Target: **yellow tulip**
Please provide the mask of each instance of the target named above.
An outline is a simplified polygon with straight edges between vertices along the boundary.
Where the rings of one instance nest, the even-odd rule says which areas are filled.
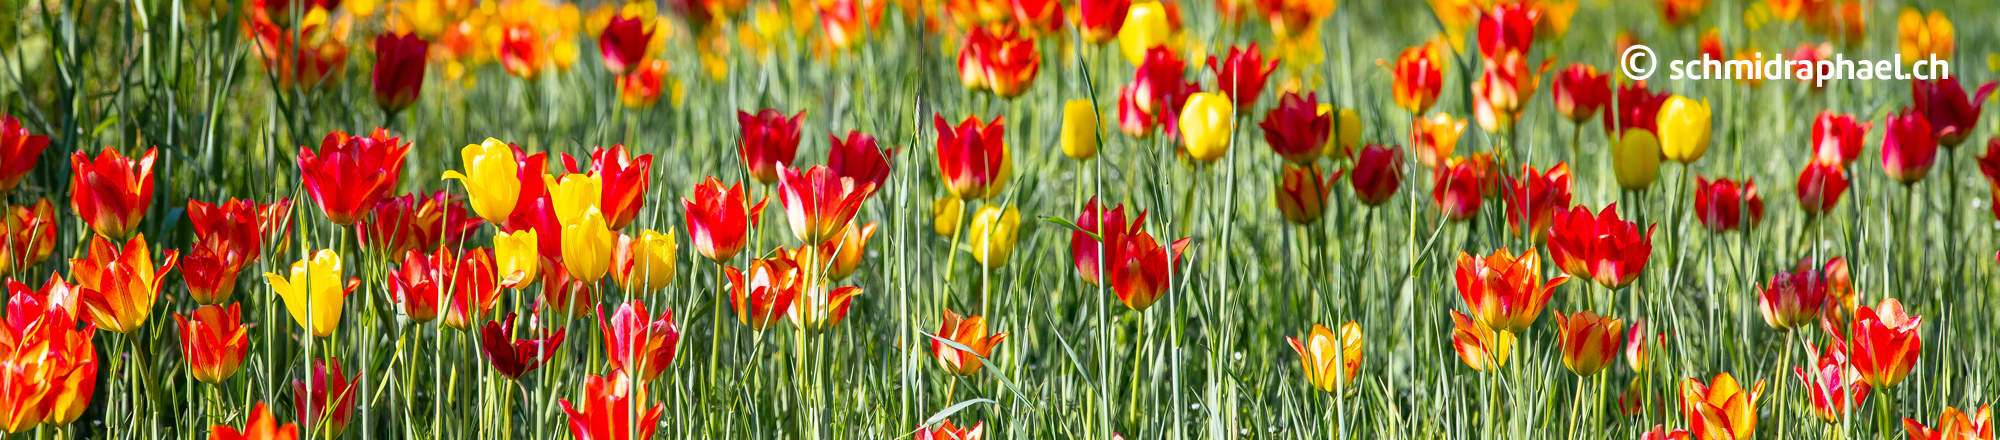
[[[1642,190],[1658,179],[1660,162],[1662,157],[1659,140],[1647,130],[1630,128],[1613,144],[1611,152],[1615,177],[1621,187],[1628,190]]]
[[[568,174],[558,180],[551,176],[543,175],[550,192],[551,202],[558,220],[562,224],[567,225],[577,222],[588,210],[599,210],[601,216],[602,182],[598,178],[584,174]]]
[[[950,196],[945,196],[934,201],[932,206],[933,224],[934,231],[942,236],[950,237],[956,233],[960,224],[963,208],[963,203],[960,199]]]
[[[329,249],[323,249],[314,253],[309,259],[296,262],[291,266],[289,278],[273,273],[265,273],[268,283],[284,302],[291,315],[300,326],[319,338],[332,335],[337,328],[341,317],[345,297],[352,289],[349,281],[342,275],[342,261],[340,255]]]
[[[1088,161],[1097,154],[1100,123],[1091,99],[1072,99],[1065,104],[1061,132],[1061,148],[1066,156],[1082,161]]]
[[[1335,118],[1334,135],[1329,137],[1322,153],[1324,157],[1336,161],[1346,160],[1359,146],[1360,138],[1363,128],[1357,112],[1353,109],[1339,109]],[[1320,104],[1317,109],[1317,114],[1322,115],[1335,114],[1334,107],[1330,104]]]
[[[533,229],[524,229],[509,233],[497,233],[492,240],[499,275],[503,278],[503,285],[509,287],[530,283],[537,279],[540,267],[539,234]]]
[[[610,273],[619,286],[627,292],[656,291],[668,287],[674,276],[678,245],[675,235],[671,232],[665,234],[648,229],[641,232],[638,237],[619,235],[614,262],[616,267]]]
[[[1901,11],[1898,18],[1898,45],[1902,63],[1913,66],[1916,62],[1926,60],[1933,56],[1943,60],[1950,60],[1955,50],[1954,31],[1952,23],[1941,11],[1931,10],[1926,14],[1914,8],[1905,6]]]
[[[1677,95],[1668,99],[1662,106],[1658,115],[1658,143],[1666,158],[1684,163],[1691,163],[1699,159],[1704,155],[1710,144],[1710,108],[1706,100],[1697,101]]]
[[[561,245],[563,257],[563,264],[573,278],[588,283],[593,283],[603,278],[610,269],[611,252],[617,241],[617,234],[610,230],[601,212],[595,207],[586,207],[582,213],[575,221],[565,222]]]
[[[1195,159],[1204,162],[1212,162],[1223,156],[1230,147],[1230,139],[1233,129],[1233,105],[1227,96],[1219,93],[1196,93],[1190,97],[1180,116],[1179,126],[1186,149],[1189,155]]]
[[[1172,33],[1165,7],[1157,1],[1147,1],[1131,5],[1128,11],[1126,20],[1117,37],[1122,55],[1134,66],[1142,64],[1149,49],[1163,45],[1170,45]]]
[[[442,179],[457,179],[465,186],[471,206],[478,215],[493,223],[503,223],[515,209],[520,190],[518,167],[512,147],[496,139],[489,138],[479,144],[468,144],[461,150],[464,172],[454,170],[445,172]]]
[[[981,207],[972,222],[968,239],[974,259],[991,268],[997,268],[1005,265],[1012,253],[1018,238],[1020,221],[1017,209],[1010,206],[1003,209],[994,205],[986,205]]]
[[[856,270],[865,254],[867,243],[878,228],[878,223],[872,222],[862,225],[851,221],[843,230],[840,238],[820,245],[822,257],[831,259],[827,272],[831,280],[837,281],[846,279]]]

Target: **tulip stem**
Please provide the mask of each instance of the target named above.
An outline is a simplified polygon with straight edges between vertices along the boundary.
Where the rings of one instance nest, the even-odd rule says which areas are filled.
[[[1586,376],[1578,375],[1575,388],[1575,395],[1571,405],[1569,431],[1566,438],[1574,440],[1577,430],[1579,409],[1583,406],[1584,382]]]
[[[140,413],[150,429],[156,427],[156,418],[160,409],[165,406],[158,392],[158,387],[156,377],[150,365],[151,358],[146,351],[144,340],[137,340],[129,344],[131,351],[131,364],[137,367],[132,371],[138,375],[137,379],[145,394],[148,406],[147,411]],[[137,336],[128,334],[128,338]]]
[[[712,323],[708,369],[708,374],[711,388],[722,381],[717,374],[717,360],[719,356],[719,348],[722,343],[720,328],[725,316],[723,310],[725,306],[723,302],[724,268],[722,263],[716,262],[716,290],[714,298],[714,319]]]

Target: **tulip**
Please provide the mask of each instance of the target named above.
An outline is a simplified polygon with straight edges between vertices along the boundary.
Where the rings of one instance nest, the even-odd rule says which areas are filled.
[[[646,199],[646,191],[651,182],[650,175],[653,155],[645,154],[633,158],[622,144],[616,144],[608,149],[597,147],[592,149],[589,177],[599,185],[595,196],[595,204],[606,217],[610,228],[615,230],[622,229],[636,219]],[[587,191],[574,195],[564,192],[573,189],[565,186],[557,189],[557,198],[575,197],[586,200],[593,198],[593,194]],[[565,201],[558,208],[559,220],[565,211],[565,206],[577,206],[574,202]],[[565,154],[565,162],[574,169],[574,160]],[[568,175],[562,181],[570,181]]]
[[[1060,140],[1060,145],[1065,155],[1075,160],[1088,161],[1096,156],[1100,144],[1099,133],[1101,128],[1098,116],[1091,99],[1081,98],[1067,101],[1064,106]]]
[[[344,374],[337,359],[314,360],[312,372],[308,377],[309,381],[296,379],[292,381],[297,418],[305,424],[309,433],[324,432],[327,438],[338,438],[345,430],[353,414],[355,396],[361,392],[358,381]]]
[[[1304,167],[1287,163],[1282,166],[1281,178],[1274,193],[1275,203],[1282,217],[1295,224],[1304,225],[1312,224],[1323,216],[1328,196],[1332,193],[1334,181],[1340,178],[1341,172],[1337,171],[1330,176],[1323,176],[1319,165],[1313,165]]]
[[[1139,65],[1148,57],[1147,51],[1172,46],[1176,31],[1169,9],[1161,1],[1143,0],[1130,5],[1126,17],[1116,33],[1122,55],[1132,64]]]
[[[1616,361],[1618,350],[1622,345],[1626,330],[1623,320],[1601,316],[1589,311],[1580,311],[1568,315],[1558,312],[1554,314],[1559,328],[1561,357],[1565,366],[1580,376],[1590,376],[1602,371]]]
[[[534,79],[546,63],[547,49],[533,26],[527,23],[518,23],[506,26],[500,30],[501,39],[497,49],[499,57],[505,71],[511,75],[524,79]]]
[[[1953,407],[1947,407],[1939,417],[1936,428],[1932,429],[1915,420],[1906,418],[1902,421],[1912,440],[1992,440],[1994,436],[1994,428],[1990,405],[1982,405],[1974,415],[1970,417]]]
[[[1494,371],[1505,366],[1516,338],[1513,332],[1505,330],[1496,330],[1484,324],[1471,319],[1454,309],[1451,313],[1454,328],[1451,337],[1454,350],[1462,362],[1477,371]]]
[[[640,109],[649,108],[657,102],[665,90],[668,72],[670,65],[666,60],[654,59],[643,61],[629,73],[617,77],[617,86],[620,93],[620,102],[629,108]],[[674,104],[678,106],[680,102],[680,89],[676,87]]]
[[[71,157],[72,175],[70,186],[70,207],[100,235],[121,241],[132,237],[152,201],[153,167],[157,148],[151,149],[135,160],[124,156],[115,149],[105,148],[94,160],[80,150]]]
[[[1901,62],[1911,65],[1926,59],[1951,60],[1955,47],[1953,25],[1943,12],[1934,9],[1926,14],[1913,7],[1904,7],[1899,13],[1897,23],[1897,40]]]
[[[1835,114],[1830,111],[1823,111],[1815,117],[1812,132],[1812,145],[1816,161],[1840,166],[1844,168],[1859,157],[1867,132],[1872,128],[1872,123],[1862,122],[1857,123],[1853,115]]]
[[[1710,141],[1710,109],[1706,100],[1697,101],[1677,95],[1667,99],[1660,107],[1658,118],[1658,139],[1665,158],[1687,164],[1700,159],[1707,151]]]
[[[1392,68],[1393,79],[1392,86],[1392,94],[1397,105],[1412,114],[1421,115],[1436,103],[1443,89],[1442,68],[1445,64],[1437,44],[1425,44],[1405,48],[1399,54]]]
[[[1451,221],[1466,221],[1477,215],[1482,207],[1484,195],[1484,185],[1490,172],[1490,156],[1475,156],[1471,158],[1452,157],[1434,173],[1432,197],[1435,205],[1442,211],[1442,215]]]
[[[1595,116],[1598,111],[1610,102],[1611,92],[1606,76],[1598,72],[1595,67],[1588,64],[1576,63],[1561,71],[1552,81],[1551,96],[1557,111],[1574,123],[1581,123]]]
[[[607,71],[615,75],[625,74],[631,66],[636,66],[644,59],[648,46],[652,41],[655,30],[648,27],[645,20],[640,17],[619,15],[610,18],[598,39],[598,47]]]
[[[1416,156],[1419,162],[1428,167],[1436,169],[1445,158],[1453,157],[1457,142],[1467,125],[1467,120],[1455,119],[1448,114],[1441,113],[1414,121],[1412,130]]]
[[[444,325],[461,330],[470,330],[472,324],[492,311],[498,302],[501,285],[496,279],[496,266],[491,253],[483,248],[466,249],[462,254],[454,255],[451,248],[440,248],[436,253],[427,255],[415,252],[408,253],[397,277],[393,279],[392,292],[400,305],[417,311],[406,312],[416,321],[423,322],[444,312]],[[447,294],[449,299],[449,309],[440,310],[439,292]]]
[[[464,184],[472,208],[479,216],[497,224],[502,223],[514,212],[522,188],[517,160],[510,146],[494,138],[489,138],[478,144],[468,144],[460,152],[466,171],[446,171],[442,178],[449,180],[455,179]]]
[[[1192,95],[1202,91],[1198,84],[1185,81],[1184,73],[1186,64],[1180,54],[1163,47],[1155,47],[1145,53],[1144,62],[1137,67],[1130,85],[1133,103],[1139,111],[1156,119],[1163,124],[1168,124],[1170,132],[1174,130],[1173,124],[1180,121],[1176,113],[1182,111]]]
[[[1662,20],[1670,27],[1682,27],[1695,19],[1706,6],[1709,0],[1660,0]],[[1703,439],[1710,438],[1707,434],[1696,428],[1695,432]]]
[[[0,326],[0,362],[9,368],[0,369],[0,410],[0,430],[18,435],[44,423],[59,428],[77,420],[88,406],[97,382],[97,365],[94,342],[95,327],[87,325],[80,329],[76,329],[74,290],[52,274],[50,281],[37,291],[17,281],[9,282],[7,320],[11,325]]]
[[[649,229],[644,231],[637,237],[619,234],[613,252],[611,276],[620,287],[628,292],[656,291],[666,288],[673,279],[678,247],[678,242],[671,232],[664,234]]]
[[[1061,0],[1012,0],[1011,4],[1014,18],[1031,37],[1050,35],[1059,35],[1063,28],[1065,12]]]
[[[1528,328],[1539,316],[1554,289],[1570,279],[1567,275],[1559,276],[1543,282],[1538,253],[1530,251],[1517,255],[1504,248],[1482,257],[1476,257],[1461,251],[1457,259],[1454,279],[1459,293],[1480,323],[1501,331],[1519,332]]]
[[[418,97],[422,88],[430,43],[418,36],[410,33],[397,34],[383,33],[375,38],[374,47],[377,58],[370,76],[374,101],[387,113],[394,114],[410,106]]]
[[[1215,75],[1216,91],[1232,99],[1234,106],[1246,110],[1254,108],[1265,87],[1268,77],[1277,68],[1277,60],[1273,59],[1267,63],[1257,44],[1253,42],[1247,50],[1232,46],[1224,59],[1210,56],[1207,61],[1208,68]],[[1310,105],[1305,108],[1310,110],[1316,107]]]
[[[1350,321],[1341,325],[1338,336],[1323,325],[1315,324],[1303,343],[1296,337],[1286,337],[1292,349],[1298,354],[1309,384],[1325,393],[1349,389],[1358,377],[1363,359],[1363,332],[1356,322]]]
[[[1864,381],[1876,388],[1886,388],[1902,382],[1911,372],[1915,366],[1922,349],[1922,341],[1920,333],[1921,317],[1909,316],[1895,298],[1885,298],[1874,307],[1860,306],[1855,312],[1852,328],[1853,363]]]
[[[1003,119],[996,116],[991,122],[982,123],[975,117],[968,116],[955,128],[949,125],[941,115],[935,115],[934,122],[939,136],[936,148],[940,170],[946,180],[947,188],[954,195],[963,199],[983,200],[998,194],[1011,174],[1011,163],[1004,139]]]
[[[1034,39],[1008,29],[995,35],[989,45],[979,49],[976,55],[982,59],[976,64],[983,68],[984,85],[999,97],[1010,99],[1022,95],[1038,73],[1041,61]],[[976,48],[971,45],[967,45],[968,51]]]
[[[1594,217],[1587,207],[1560,208],[1553,211],[1547,239],[1549,254],[1559,268],[1570,276],[1589,277],[1607,289],[1621,288],[1634,282],[1646,265],[1652,251],[1651,237],[1656,227],[1650,224],[1644,236],[1639,234],[1635,223],[1621,220],[1614,204],[1601,209]]]
[[[242,324],[238,305],[233,303],[226,308],[215,305],[209,305],[198,308],[189,314],[192,320],[179,314],[174,315],[182,340],[181,346],[192,376],[200,381],[211,384],[220,384],[239,370],[247,353],[248,345],[248,327]]]
[[[1683,379],[1680,386],[1681,410],[1690,425],[1690,431],[1702,439],[1727,440],[1748,440],[1754,437],[1757,418],[1756,404],[1763,392],[1765,381],[1760,380],[1748,390],[1743,390],[1730,373],[1720,373],[1707,385],[1695,378]]]
[[[1637,320],[1627,332],[1628,338],[1622,347],[1627,364],[1636,373],[1641,373],[1645,371],[1652,351],[1648,349],[1647,334],[1645,330],[1643,320]],[[1654,346],[1664,345],[1664,334],[1654,334]]]
[[[285,27],[273,22],[271,18],[281,17],[290,18],[290,13],[271,14],[246,20],[248,33],[254,36],[252,51],[259,56],[267,73],[275,78],[278,90],[316,89],[335,83],[340,79],[350,49],[344,43],[344,30],[337,28],[328,31],[332,8],[316,7],[303,14],[295,25],[286,20]],[[344,23],[330,23],[338,27],[345,27]],[[282,2],[265,2],[269,4],[278,4]]]
[[[876,0],[830,0],[819,3],[817,8],[826,40],[833,49],[846,50],[865,39],[873,29],[878,26],[882,12],[883,2]]]
[[[647,395],[642,384],[633,384],[629,378],[621,375],[606,377],[591,375],[586,378],[580,409],[568,399],[558,399],[569,418],[568,424],[573,435],[579,439],[614,439],[647,440],[653,437],[664,408],[657,404],[645,406],[643,402]],[[636,438],[627,438],[631,434],[636,434]]]
[[[1085,205],[1075,223],[1077,230],[1071,232],[1071,252],[1076,269],[1085,282],[1092,285],[1101,285],[1101,274],[1106,270],[1100,267],[1107,258],[1102,257],[1103,251],[1114,251],[1113,246],[1122,241],[1122,235],[1128,231],[1124,207],[1120,205],[1110,209],[1103,209],[1096,197],[1092,197]],[[1144,214],[1142,211],[1133,223],[1142,226]]]
[[[1357,112],[1351,108],[1340,109],[1337,113],[1330,104],[1319,104],[1317,114],[1336,116],[1333,133],[1327,138],[1326,143],[1322,150],[1321,155],[1336,161],[1345,161],[1360,145],[1360,139],[1362,131],[1362,126]],[[1464,127],[1461,122],[1460,131]]]
[[[879,224],[871,222],[864,225],[850,224],[844,228],[840,238],[822,243],[818,246],[820,257],[827,260],[826,269],[828,277],[835,281],[843,280],[852,275],[859,265],[866,252],[866,244],[876,231]]]
[[[603,208],[601,195],[604,191],[602,181],[595,176],[574,173],[565,175],[559,180],[551,176],[544,176],[544,182],[549,191],[551,205],[557,221],[565,225],[577,222],[589,211],[595,210],[602,216]]]
[[[360,224],[357,228],[364,248],[389,255],[399,255],[407,251],[436,248],[448,241],[452,243],[460,242],[480,225],[480,220],[465,213],[463,208],[449,200],[445,192],[441,191],[420,199],[413,194],[382,200],[371,209],[372,221]]]
[[[1505,53],[1526,53],[1533,43],[1536,24],[1541,19],[1542,9],[1523,4],[1512,3],[1494,5],[1490,10],[1481,10],[1478,25],[1479,48],[1482,56],[1489,58],[1498,58]]]
[[[509,334],[516,321],[516,314],[509,312],[502,321],[489,321],[480,328],[480,348],[496,371],[510,379],[515,379],[549,361],[557,352],[566,335],[566,329],[557,328],[542,339],[515,339]],[[530,334],[543,333],[532,321],[525,331]]]
[[[1132,6],[1132,0],[1077,0],[1077,28],[1083,39],[1093,44],[1104,44],[1119,36]]]
[[[1913,185],[1924,178],[1936,160],[1938,144],[1928,120],[1918,112],[1906,108],[1902,111],[1888,116],[1888,128],[1882,143],[1882,165],[1885,173],[1891,178],[1906,185]]]
[[[1559,163],[1544,172],[1523,164],[1519,179],[1509,175],[1504,177],[1506,183],[1503,194],[1506,205],[1505,212],[1511,231],[1516,235],[1525,235],[1538,244],[1546,240],[1555,212],[1570,205],[1572,196],[1571,174],[1566,163]]]
[[[1210,93],[1196,93],[1189,98],[1185,107],[1179,115],[1179,127],[1186,151],[1190,157],[1205,163],[1212,163],[1223,156],[1229,148],[1234,128],[1234,109],[1227,96]]]
[[[802,174],[798,169],[787,166],[781,171],[778,188],[778,198],[786,213],[788,222],[796,238],[809,243],[818,243],[838,236],[855,215],[862,204],[876,189],[875,185],[857,182],[852,179],[839,177],[825,166],[813,166]]]
[[[541,231],[542,246],[559,254],[560,232],[560,222],[556,220],[546,179],[548,157],[546,153],[527,154],[517,146],[508,144],[516,163],[516,174],[513,181],[518,182],[518,190],[510,215],[500,224],[502,231],[518,231],[526,229],[536,229]]]
[[[278,425],[275,421],[270,410],[262,401],[256,403],[248,413],[244,428],[240,430],[230,426],[219,424],[211,425],[208,440],[297,440],[298,430],[296,425],[292,423]]]
[[[1395,147],[1385,147],[1379,144],[1369,144],[1361,150],[1352,169],[1349,173],[1349,180],[1357,199],[1369,206],[1379,206],[1395,195],[1402,176],[1403,161],[1400,149]]]
[[[1748,226],[1753,227],[1760,223],[1764,215],[1764,206],[1755,186],[1754,179],[1746,181],[1740,186],[1734,181],[1722,177],[1712,181],[1697,175],[1694,208],[1698,220],[1712,232],[1721,233],[1742,228],[1747,214]]]
[[[1983,105],[1993,93],[2000,82],[1989,82],[1979,87],[1970,100],[1956,79],[1945,78],[1936,80],[1917,80],[1911,82],[1914,112],[1922,115],[1934,131],[1938,143],[1947,148],[1956,147],[1970,136],[1979,119]]]
[[[1814,361],[1811,371],[1795,366],[1792,371],[1808,389],[1811,404],[1815,413],[1821,420],[1831,423],[1840,423],[1852,405],[1864,403],[1870,389],[1853,370],[1844,346],[1837,340],[1831,340],[1823,352],[1809,344],[1805,347]]]
[[[932,225],[934,232],[943,237],[950,237],[957,233],[960,223],[960,218],[963,213],[963,201],[953,196],[947,195],[933,200],[931,208]]]
[[[800,140],[799,121],[805,112],[801,111],[788,118],[776,110],[765,109],[754,115],[739,111],[738,120],[741,131],[741,139],[738,151],[751,177],[761,183],[770,184],[777,181],[779,168],[789,166],[794,159]]]
[[[1181,258],[1191,239],[1185,238],[1174,241],[1167,247],[1163,247],[1148,233],[1140,229],[1140,221],[1135,220],[1130,231],[1122,234],[1121,243],[1115,244],[1108,242],[1106,275],[1111,277],[1110,282],[1112,289],[1122,302],[1135,311],[1144,311],[1157,301],[1168,287],[1172,276],[1185,269],[1181,262]]]
[[[942,422],[934,428],[925,427],[918,430],[915,439],[920,440],[984,440],[983,422],[977,423],[969,428],[960,428],[948,420]],[[1115,433],[1112,440],[1122,440]]]
[[[1650,131],[1636,128],[1627,130],[1613,143],[1611,152],[1614,176],[1622,189],[1633,191],[1644,190],[1659,178],[1659,165],[1663,157],[1659,141]]]
[[[983,54],[998,44],[996,36],[990,31],[982,27],[978,27],[969,32],[956,60],[956,65],[961,83],[968,91],[986,90],[992,86],[988,82],[988,69],[985,64],[987,59]]]
[[[440,313],[440,293],[449,287],[455,290],[456,286],[447,287],[436,285],[441,281],[461,279],[471,281],[471,276],[462,277],[438,276],[437,272],[444,268],[432,264],[431,260],[427,255],[414,251],[409,251],[403,261],[390,277],[389,292],[400,313],[414,323],[421,324],[435,319]],[[446,264],[456,265],[454,260],[449,255],[450,249],[440,249],[439,254]]]
[[[1533,97],[1542,75],[1553,65],[1553,59],[1544,60],[1534,71],[1530,72],[1522,53],[1508,52],[1500,60],[1489,59],[1487,68],[1472,86],[1474,102],[1474,118],[1484,130],[1494,133],[1511,130],[1525,107],[1525,102]]]
[[[711,176],[695,187],[693,200],[682,198],[692,244],[696,251],[713,261],[720,262],[730,260],[744,247],[747,236],[747,229],[757,223],[769,196],[753,204],[748,204],[740,183],[733,184],[725,189],[720,181]]]
[[[30,134],[26,127],[21,124],[19,120],[10,115],[0,115],[0,196],[4,196],[12,192],[37,163],[41,152],[50,144],[47,136]]]
[[[26,272],[28,268],[41,264],[53,255],[56,245],[56,225],[58,221],[53,204],[45,198],[30,206],[7,206],[5,212],[0,212],[0,227],[5,234],[0,236],[0,277]]]
[[[974,259],[990,268],[998,268],[1004,266],[1013,252],[1019,233],[1020,219],[1017,211],[1012,205],[1003,209],[999,206],[989,204],[983,206],[975,213],[970,227],[969,246]]]
[[[1117,118],[1118,125],[1121,132],[1132,137],[1142,139],[1150,137],[1153,132],[1155,122],[1152,115],[1138,107],[1138,88],[1136,83],[1119,89],[1119,96]]]
[[[770,258],[754,260],[749,267],[748,275],[733,267],[724,267],[725,275],[730,284],[732,304],[737,313],[738,321],[759,332],[775,323],[778,316],[790,309],[803,284],[800,275],[803,271],[792,257],[784,252],[778,252]]]
[[[1263,129],[1264,138],[1273,150],[1290,163],[1309,166],[1321,156],[1331,135],[1333,120],[1332,115],[1319,113],[1316,94],[1308,94],[1301,98],[1297,93],[1289,93],[1281,98],[1279,106],[1269,111],[1259,126]]]
[[[149,246],[142,233],[120,247],[101,236],[94,238],[89,247],[87,258],[71,259],[71,276],[79,290],[78,300],[98,328],[120,333],[129,333],[143,325],[151,313],[166,274],[172,270],[178,259],[178,252],[171,249],[164,251],[165,263],[155,268]]]
[[[950,373],[959,376],[971,376],[979,372],[987,359],[991,358],[994,350],[1008,337],[1008,332],[1000,332],[989,335],[985,318],[980,316],[964,317],[948,309],[943,312],[941,328],[932,336],[931,347],[934,357],[940,366]]]
[[[795,297],[787,316],[795,327],[802,330],[820,330],[829,329],[844,319],[853,298],[863,292],[861,288],[851,286],[831,287],[819,280],[818,268],[811,264],[800,266],[800,279],[795,281],[802,288]],[[810,251],[806,247],[795,251],[779,250],[796,254]]]
[[[338,327],[345,298],[359,283],[355,280],[343,278],[341,256],[329,249],[320,249],[307,259],[296,262],[291,267],[289,278],[273,273],[264,273],[267,281],[283,300],[292,317],[301,327],[310,331],[316,337],[330,337]]]
[[[605,219],[595,207],[586,207],[580,217],[564,224],[562,236],[562,264],[568,273],[585,282],[592,283],[603,278],[610,270],[612,250],[616,244],[617,234],[607,227]]]
[[[1641,436],[1639,440],[1686,440],[1690,438],[1688,431],[1683,429],[1677,429],[1670,431],[1666,430],[1663,425],[1655,425],[1652,430],[1648,431]]]
[[[1665,103],[1671,98],[1666,92],[1654,93],[1648,90],[1644,81],[1621,85],[1617,89],[1614,105],[1610,105],[1613,117],[1604,118],[1603,123],[1607,133],[1628,133],[1633,129],[1642,130],[1655,137],[1659,136],[1660,120],[1659,116]]]
[[[538,248],[539,236],[535,229],[524,229],[509,233],[503,232],[494,235],[493,246],[496,264],[496,273],[501,279],[502,287],[517,287],[537,279],[541,260]]]
[[[336,130],[323,139],[320,149],[316,152],[303,146],[299,148],[298,165],[305,188],[332,223],[341,226],[349,226],[360,220],[364,210],[372,207],[395,191],[401,177],[403,162],[412,146],[378,128],[367,137],[352,136]]]
[[[680,337],[679,327],[674,323],[671,309],[662,312],[656,321],[649,315],[643,303],[632,301],[619,306],[607,321],[600,305],[597,312],[603,334],[604,346],[608,363],[613,369],[630,374],[636,372],[640,382],[649,382],[655,379],[673,362]]]
[[[1805,166],[1796,182],[1796,194],[1802,210],[1808,214],[1815,217],[1830,213],[1850,184],[1845,172],[1842,168],[1835,164],[1819,161],[1813,161]]]
[[[538,306],[565,315],[571,319],[580,319],[590,316],[597,302],[598,295],[595,283],[581,280],[574,277],[561,264],[545,261],[549,266],[541,271],[540,285],[541,289]]]
[[[828,138],[831,148],[826,165],[839,176],[852,179],[857,182],[874,184],[877,188],[883,187],[891,170],[891,162],[897,151],[894,147],[880,148],[875,137],[851,129],[844,140],[829,133]]]

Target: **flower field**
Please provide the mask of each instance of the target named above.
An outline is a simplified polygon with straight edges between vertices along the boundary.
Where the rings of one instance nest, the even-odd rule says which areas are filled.
[[[1982,1],[1797,0],[687,0],[566,3],[538,0],[0,0],[0,276],[8,295],[0,338],[0,432],[7,438],[178,439],[1188,439],[1992,439],[2000,321],[2000,113],[1992,108],[2000,65],[2000,16]],[[1900,73],[1948,63],[1949,79],[1682,75],[1680,60],[1755,63],[1778,58],[1820,67],[1852,60]],[[1633,73],[1637,50],[1674,72]]]

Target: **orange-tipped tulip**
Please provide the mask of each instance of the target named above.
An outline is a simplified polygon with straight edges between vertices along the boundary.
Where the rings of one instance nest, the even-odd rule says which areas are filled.
[[[1327,199],[1334,189],[1332,184],[1341,177],[1341,171],[1336,171],[1330,176],[1322,173],[1319,164],[1304,167],[1287,163],[1282,166],[1280,181],[1274,194],[1276,205],[1282,217],[1294,224],[1307,225],[1315,222],[1325,214]]]
[[[1561,275],[1544,283],[1541,273],[1539,254],[1531,250],[1517,255],[1504,248],[1482,257],[1476,257],[1461,251],[1456,263],[1455,282],[1461,296],[1479,322],[1496,330],[1518,332],[1525,330],[1536,321],[1556,287],[1569,280],[1569,276]]]
[[[209,305],[198,308],[185,317],[180,314],[173,315],[180,332],[182,350],[193,378],[206,383],[218,384],[230,377],[240,369],[248,349],[248,326],[243,325],[238,304],[232,303],[226,308],[215,305]]]
[[[52,203],[44,198],[29,206],[8,206],[0,215],[0,230],[5,234],[0,236],[0,277],[26,272],[28,268],[38,265],[52,256],[57,243],[56,226],[59,221]]]
[[[1589,311],[1581,311],[1567,315],[1556,311],[1555,316],[1559,328],[1561,357],[1564,364],[1573,372],[1581,376],[1590,376],[1602,371],[1616,361],[1625,337],[1626,328],[1623,320],[1601,316]]]
[[[1990,405],[1982,405],[1975,414],[1970,416],[1953,407],[1947,407],[1939,417],[1935,428],[1929,427],[1916,420],[1906,418],[1902,421],[1911,440],[1994,440],[1994,428]]]
[[[978,373],[986,360],[990,359],[994,351],[1008,336],[1007,332],[988,334],[986,318],[979,316],[964,317],[948,309],[943,312],[941,326],[931,342],[933,355],[939,365],[952,374],[962,376],[970,376]],[[949,341],[966,348],[961,349],[943,341]]]
[[[166,275],[175,265],[178,259],[178,250],[164,250],[164,263],[156,268],[150,248],[142,233],[119,247],[101,236],[93,239],[88,252],[88,258],[71,259],[71,275],[80,290],[78,300],[98,328],[120,333],[128,333],[142,326],[150,315]]]
[[[1690,426],[1689,430],[1699,438],[1707,440],[1748,440],[1754,438],[1757,421],[1757,401],[1762,395],[1765,383],[1761,379],[1748,390],[1742,389],[1733,376],[1728,373],[1720,373],[1712,381],[1706,384],[1695,378],[1684,378],[1680,384],[1681,410]]]
[[[153,148],[137,158],[128,158],[115,149],[105,147],[94,160],[80,150],[71,157],[70,205],[75,213],[100,235],[118,240],[130,239],[137,232],[138,224],[143,219],[152,200],[153,188],[153,168],[157,150]]]
[[[1462,362],[1477,371],[1494,371],[1506,365],[1516,338],[1513,332],[1504,330],[1496,330],[1482,323],[1473,320],[1454,309],[1451,313],[1453,323],[1452,342],[1454,350]]]
[[[1921,330],[1922,318],[1906,314],[1900,302],[1893,298],[1885,298],[1874,307],[1861,306],[1855,312],[1852,327],[1851,343],[1854,367],[1859,371],[1864,381],[1878,389],[1896,385],[1905,380],[1915,367],[1922,348]]]
[[[1505,212],[1511,231],[1516,235],[1527,235],[1533,242],[1540,243],[1546,240],[1556,212],[1570,206],[1572,185],[1570,171],[1566,163],[1559,163],[1543,172],[1524,164],[1518,180],[1514,175],[1506,176],[1502,195],[1506,203]]]
[[[761,331],[772,325],[791,308],[804,284],[801,279],[803,271],[787,252],[778,252],[772,258],[754,260],[746,273],[733,267],[725,267],[725,273],[730,285],[731,300],[739,321],[754,330]]]
[[[1357,322],[1350,321],[1341,325],[1338,335],[1323,325],[1315,324],[1304,342],[1294,337],[1286,337],[1290,346],[1300,356],[1301,364],[1310,385],[1324,392],[1332,392],[1351,389],[1361,371],[1363,334]]]

